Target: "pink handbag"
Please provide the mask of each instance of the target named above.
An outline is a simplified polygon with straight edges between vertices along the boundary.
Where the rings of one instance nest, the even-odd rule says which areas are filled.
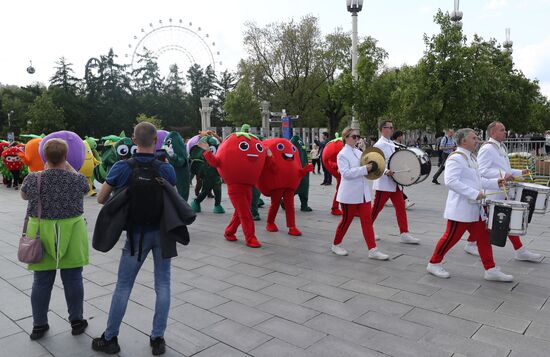
[[[23,263],[33,264],[41,262],[43,258],[44,250],[42,243],[40,239],[40,222],[42,211],[41,200],[40,196],[41,188],[41,177],[42,173],[39,171],[37,180],[38,194],[38,215],[39,223],[37,233],[34,239],[27,237],[27,228],[29,217],[27,216],[24,223],[23,232],[19,242],[18,255],[18,260]]]

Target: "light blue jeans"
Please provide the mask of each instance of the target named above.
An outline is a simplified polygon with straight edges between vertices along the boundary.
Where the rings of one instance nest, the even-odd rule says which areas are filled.
[[[138,254],[140,233],[140,229],[136,228],[134,235],[134,257],[130,253],[130,243],[128,239],[123,249],[118,271],[118,277],[116,286],[111,303],[105,336],[107,341],[118,335],[120,326],[126,310],[131,291],[138,273],[149,252],[153,251],[154,267],[154,274],[156,298],[155,309],[151,338],[163,337],[166,329],[170,304],[171,262],[171,258],[163,259],[161,254],[160,233],[158,229],[154,230],[146,229],[144,233],[141,261],[138,261]]]

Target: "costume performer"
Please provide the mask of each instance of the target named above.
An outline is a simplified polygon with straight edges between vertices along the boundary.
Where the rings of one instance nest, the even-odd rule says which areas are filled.
[[[309,173],[308,171],[301,180],[299,185],[295,192],[299,196],[301,204],[301,211],[307,212],[311,212],[313,210],[308,206],[309,186]],[[298,150],[300,158],[301,166],[304,167],[308,164],[308,158],[304,143],[299,135],[294,135],[290,140],[291,142]]]
[[[119,136],[115,136],[113,135],[102,138],[105,142],[106,147],[101,156],[101,164],[94,168],[94,177],[98,182],[103,183],[110,169],[117,161],[129,159],[135,152],[137,147],[130,138],[125,137],[124,132]]]
[[[327,143],[322,151],[322,161],[324,169],[328,170],[331,175],[334,176],[337,182],[336,189],[333,199],[331,210],[331,214],[339,216],[343,214],[336,199],[341,180],[341,176],[338,171],[337,160],[337,156],[340,151],[344,145],[341,137],[339,137]]]
[[[275,223],[275,219],[282,199],[285,206],[286,221],[289,235],[298,236],[302,234],[297,228],[295,222],[294,199],[294,194],[302,178],[309,172],[313,171],[313,165],[308,164],[303,168],[299,159],[298,149],[288,140],[280,138],[267,139],[263,142],[264,146],[271,152],[268,156],[257,186],[260,192],[266,196],[271,196],[271,204],[269,208],[267,220],[266,230],[272,232],[279,231]]]
[[[80,169],[79,172],[83,174],[87,178],[89,189],[88,196],[94,196],[98,193],[94,191],[93,182],[93,174],[94,168],[101,163],[95,158],[92,150],[90,146],[88,141],[84,140],[83,142],[86,149],[86,153],[84,163]]]
[[[384,152],[386,164],[384,175],[373,182],[373,187],[376,192],[372,212],[373,225],[378,215],[383,208],[388,199],[391,199],[396,212],[397,220],[400,232],[400,239],[402,243],[413,244],[419,244],[419,239],[415,238],[409,233],[406,210],[404,197],[402,192],[392,178],[393,172],[387,168],[387,164],[391,156],[395,151],[395,145],[390,138],[393,132],[393,125],[391,121],[387,120],[381,120],[379,127],[382,136],[373,146],[380,149]]]
[[[433,254],[427,267],[427,271],[435,276],[442,278],[447,278],[451,275],[443,268],[442,261],[447,253],[461,238],[466,230],[475,238],[480,256],[485,270],[484,279],[495,281],[512,281],[514,276],[505,274],[495,265],[490,240],[490,236],[485,223],[486,217],[484,209],[476,200],[482,200],[485,196],[482,190],[487,189],[498,190],[499,185],[504,183],[504,179],[486,179],[481,177],[474,151],[478,142],[477,136],[473,130],[468,128],[458,130],[456,134],[456,141],[459,147],[456,151],[450,154],[446,162],[446,169],[444,175],[445,185],[449,188],[444,215],[447,220],[447,226],[445,232],[437,244]]]
[[[202,182],[201,189],[196,198],[192,201],[191,206],[195,212],[201,212],[201,207],[200,205],[210,192],[214,192],[215,203],[213,213],[220,214],[226,213],[224,209],[221,205],[221,179],[217,169],[204,161],[203,154],[204,150],[196,145],[191,148],[191,157],[195,165],[197,180],[198,178]],[[201,143],[206,143],[209,147],[209,151],[215,156],[220,144],[218,140],[211,136],[204,136],[198,141]]]
[[[516,177],[521,177],[525,174],[529,174],[529,170],[522,170],[512,169],[510,163],[506,147],[503,143],[506,138],[506,127],[500,122],[496,121],[488,125],[487,132],[491,138],[481,146],[477,158],[480,173],[483,178],[488,179],[494,179],[503,178],[507,181],[511,181]],[[542,255],[531,252],[524,247],[519,236],[511,235],[508,237],[515,251],[515,259],[524,261],[539,262],[542,260]],[[464,250],[472,255],[479,255],[476,246],[475,237],[470,236]],[[486,192],[492,195],[491,199],[498,200],[506,199],[504,193],[498,194],[496,190]]]
[[[369,171],[378,171],[378,165],[373,160],[366,165],[361,166],[361,158],[362,152],[355,147],[360,136],[350,127],[343,129],[342,136],[346,146],[337,154],[337,162],[338,170],[341,175],[341,185],[337,194],[337,201],[341,204],[343,213],[342,218],[337,227],[334,240],[331,248],[332,252],[338,255],[347,255],[348,253],[344,248],[340,246],[344,236],[357,213],[360,219],[363,236],[369,250],[368,256],[372,259],[383,260],[387,260],[389,256],[379,251],[376,246],[375,237],[373,226],[371,219],[371,191],[366,176]]]
[[[24,152],[18,153],[21,160],[28,168],[30,172],[36,172],[44,170],[44,164],[39,154],[39,147],[40,143],[43,139],[40,137],[34,138],[30,140],[25,144],[25,148]]]
[[[182,137],[178,132],[172,131],[165,136],[162,148],[166,153],[168,157],[168,162],[175,168],[177,182],[176,187],[178,192],[183,199],[187,201],[189,197],[190,176],[189,167],[189,159],[186,146]]]
[[[12,181],[13,183],[13,188],[17,191],[21,178],[21,176],[24,165],[19,156],[22,151],[19,147],[15,146],[11,146],[2,151],[1,157],[3,164],[8,171],[11,175],[11,177],[3,172],[3,175],[8,179],[7,186],[8,188],[12,187]]]
[[[256,137],[250,134],[238,132],[232,134],[223,141],[215,155],[210,152],[208,144],[204,142],[198,144],[204,151],[203,155],[210,166],[217,168],[220,175],[227,185],[228,193],[230,199],[235,209],[235,211],[225,231],[224,235],[227,240],[232,241],[238,240],[235,235],[239,225],[241,223],[247,246],[255,248],[262,246],[255,235],[255,229],[250,210],[252,195],[252,187],[257,184],[259,178],[262,172],[266,158],[266,153],[262,144]]]

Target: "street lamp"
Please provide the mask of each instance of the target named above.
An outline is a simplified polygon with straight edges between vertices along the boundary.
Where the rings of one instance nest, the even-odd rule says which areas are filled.
[[[454,0],[454,9],[451,13],[450,15],[453,22],[455,26],[459,27],[457,28],[462,28],[462,23],[461,21],[463,17],[463,12],[459,10],[459,0]]]
[[[363,4],[363,0],[346,0],[347,6],[347,10],[351,13],[352,17],[352,73],[353,81],[358,81],[357,68],[357,47],[358,41],[357,18],[357,14],[362,10]],[[355,115],[355,111],[352,107],[352,117],[351,128],[355,130],[359,130],[359,123]]]
[[[504,51],[512,55],[513,51],[512,46],[513,48],[513,41],[510,40],[510,28],[506,28],[505,31],[506,40],[503,43]]]
[[[8,112],[8,129],[12,128],[11,127],[11,115],[15,114],[14,113],[14,111],[12,110]]]

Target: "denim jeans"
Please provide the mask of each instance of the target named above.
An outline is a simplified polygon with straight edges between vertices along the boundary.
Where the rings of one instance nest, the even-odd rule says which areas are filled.
[[[55,279],[57,270],[49,270],[47,271],[35,271],[31,296],[31,302],[33,317],[33,325],[36,326],[46,325],[48,323],[47,312],[48,312],[52,289]],[[83,320],[83,301],[84,293],[82,273],[83,267],[60,270],[62,280],[64,288],[65,298],[67,303],[69,316],[69,321]]]
[[[171,259],[163,259],[161,254],[160,231],[148,229],[144,231],[142,250],[142,259],[138,262],[138,252],[140,233],[140,229],[136,229],[133,240],[135,252],[134,257],[130,253],[130,243],[128,239],[123,249],[119,266],[117,284],[112,298],[107,325],[105,332],[105,338],[109,340],[118,335],[120,326],[126,310],[131,291],[138,273],[149,252],[153,251],[155,288],[156,296],[155,311],[153,321],[153,326],[151,334],[151,338],[163,337],[166,329],[170,304],[170,291]]]

